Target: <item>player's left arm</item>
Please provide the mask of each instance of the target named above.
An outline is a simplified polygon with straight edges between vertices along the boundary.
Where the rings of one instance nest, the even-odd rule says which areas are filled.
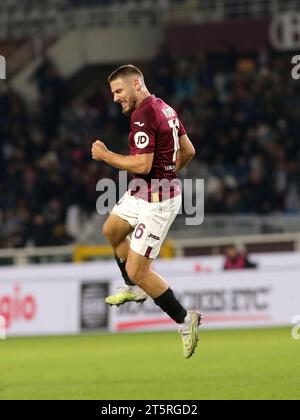
[[[178,171],[182,170],[185,166],[189,164],[195,156],[196,152],[194,147],[188,136],[185,134],[179,138],[180,149],[179,150],[177,156],[176,167],[176,171]]]
[[[109,165],[121,170],[127,171],[134,174],[140,174],[145,175],[149,174],[152,168],[153,164],[154,157],[154,153],[139,154],[132,156],[125,156],[114,153],[108,150],[104,143],[98,140],[93,143],[92,150],[92,156],[94,160],[99,161],[103,161]]]

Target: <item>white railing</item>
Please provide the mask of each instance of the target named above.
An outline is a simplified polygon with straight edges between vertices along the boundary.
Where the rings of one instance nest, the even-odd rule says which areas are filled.
[[[270,16],[276,13],[290,11],[299,10],[299,0],[201,0],[200,7],[201,11],[208,19],[213,20],[241,17],[251,17]]]
[[[180,5],[171,1],[163,7],[154,1],[152,5],[136,2],[136,6],[131,2],[119,4],[113,0],[109,6],[77,7],[71,7],[68,0],[52,1],[45,2],[45,7],[38,6],[28,10],[22,2],[13,0],[9,2],[3,2],[0,7],[0,39],[30,37],[42,32],[46,36],[56,36],[71,29],[80,29],[96,27],[116,27],[134,25],[154,24],[159,25],[169,22],[198,22],[217,21],[232,18],[270,16],[279,12],[299,10],[300,6],[298,0],[207,0],[195,1],[187,0]],[[11,3],[16,4],[13,8]]]
[[[0,264],[11,265],[25,265],[36,262],[40,263],[61,262],[69,262],[73,261],[73,257],[75,249],[75,246],[64,246],[60,247],[31,248],[13,249],[6,249],[0,250]]]
[[[205,215],[203,224],[198,226],[187,227],[185,220],[186,216],[184,215],[177,217],[172,227],[172,233],[176,238],[203,237],[216,237],[248,235],[256,235],[282,233],[291,233],[300,232],[300,215],[291,215],[287,216],[282,214],[261,216],[257,215],[236,215],[219,215],[213,216],[209,215]]]
[[[231,245],[235,245],[239,249],[246,248],[250,245],[265,245],[294,243],[294,251],[300,251],[300,233],[297,234],[282,234],[260,235],[255,235],[215,238],[196,238],[178,239],[174,240],[175,256],[177,257],[181,257],[185,256],[185,249],[193,250],[191,249],[209,248],[216,251],[212,254],[219,254],[219,249]]]
[[[212,250],[211,254],[219,254],[222,248],[229,245],[234,245],[238,248],[247,248],[250,244],[251,246],[282,244],[280,245],[293,244],[294,251],[300,251],[300,233],[295,234],[282,234],[260,235],[253,235],[226,237],[208,238],[197,237],[195,238],[178,238],[171,240],[175,257],[182,257],[186,255],[185,250],[190,250],[204,248],[208,248]],[[7,265],[16,265],[20,266],[35,263],[58,263],[75,261],[74,257],[76,249],[75,245],[60,247],[12,249],[0,250],[0,266]],[[107,254],[105,251],[105,258],[107,258]],[[98,255],[101,256],[101,251]]]

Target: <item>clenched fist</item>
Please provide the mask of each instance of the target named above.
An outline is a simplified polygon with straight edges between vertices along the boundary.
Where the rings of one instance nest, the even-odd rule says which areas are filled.
[[[92,158],[97,161],[103,161],[104,159],[105,154],[109,151],[108,150],[104,143],[99,140],[98,140],[94,142],[92,146]]]

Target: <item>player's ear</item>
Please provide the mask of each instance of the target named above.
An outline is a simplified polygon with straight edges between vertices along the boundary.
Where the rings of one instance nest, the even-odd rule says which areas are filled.
[[[142,84],[140,80],[141,79],[135,79],[134,82],[134,86],[136,90],[137,91],[141,91],[142,89]]]

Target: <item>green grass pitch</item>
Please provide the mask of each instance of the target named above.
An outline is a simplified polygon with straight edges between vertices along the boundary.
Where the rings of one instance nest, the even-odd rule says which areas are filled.
[[[79,399],[114,400],[155,399],[175,400],[230,399],[300,399],[300,341],[294,341],[291,337],[291,331],[287,329],[271,329],[269,330],[221,331],[206,331],[201,333],[201,340],[196,354],[191,360],[184,360],[181,355],[181,347],[180,336],[176,333],[160,333],[43,338],[24,338],[0,340],[0,400],[9,399]]]

